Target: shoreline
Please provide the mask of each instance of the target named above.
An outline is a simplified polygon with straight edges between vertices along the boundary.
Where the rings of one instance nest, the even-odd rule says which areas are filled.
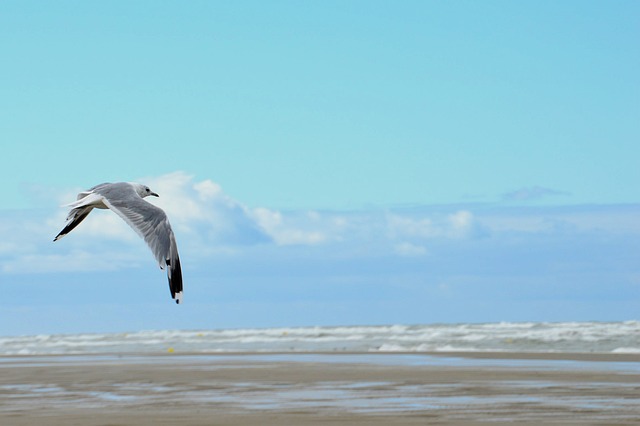
[[[420,353],[336,352],[217,353],[141,353],[89,355],[29,355],[0,357],[0,424],[8,426],[45,425],[132,425],[151,426],[169,424],[192,425],[270,425],[294,424],[303,426],[330,423],[336,425],[415,425],[420,424],[469,425],[511,422],[518,424],[611,425],[637,424],[640,419],[640,356],[633,354],[485,353],[450,352]]]
[[[26,359],[41,357],[45,358],[80,357],[148,357],[152,358],[159,357],[184,356],[236,357],[259,356],[309,356],[313,355],[324,356],[356,355],[363,356],[425,356],[441,358],[450,358],[512,360],[546,360],[569,361],[604,362],[640,362],[640,353],[585,352],[524,352],[492,351],[365,351],[231,351],[227,352],[221,351],[187,351],[183,352],[175,350],[170,352],[153,352],[139,351],[114,353],[110,352],[51,354],[0,354],[0,361],[13,358]]]

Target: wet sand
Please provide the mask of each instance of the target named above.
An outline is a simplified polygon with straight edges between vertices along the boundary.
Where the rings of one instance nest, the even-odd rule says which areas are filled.
[[[0,425],[143,425],[426,425],[462,425],[514,423],[524,425],[623,425],[640,424],[640,355],[576,354],[439,353],[435,354],[286,354],[205,354],[50,356],[0,357]]]

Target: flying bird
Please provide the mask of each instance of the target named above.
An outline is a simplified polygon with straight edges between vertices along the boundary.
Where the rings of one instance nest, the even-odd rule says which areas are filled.
[[[118,215],[142,237],[151,250],[161,269],[166,269],[172,298],[181,303],[183,292],[182,272],[175,237],[165,212],[162,209],[142,199],[148,196],[159,196],[148,187],[138,183],[120,182],[116,183],[102,183],[78,194],[76,201],[66,206],[72,208],[67,218],[67,224],[53,240],[55,242],[70,232],[82,222],[94,208],[103,209],[110,209]]]

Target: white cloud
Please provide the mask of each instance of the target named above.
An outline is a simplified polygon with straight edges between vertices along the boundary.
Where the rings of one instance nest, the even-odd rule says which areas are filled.
[[[221,195],[222,195],[222,190],[221,186],[210,180],[205,180],[194,184],[194,188],[197,192],[202,200],[209,200]]]
[[[389,233],[392,238],[401,238],[428,239],[443,238],[447,239],[456,238],[465,238],[477,235],[478,225],[473,214],[466,210],[461,210],[445,216],[439,215],[432,217],[420,217],[416,218],[409,215],[391,214],[387,216],[387,224]]]
[[[403,242],[395,245],[394,249],[396,253],[402,256],[414,257],[417,256],[423,256],[428,253],[426,248],[420,245],[409,243],[411,242]]]
[[[441,231],[436,227],[431,219],[427,218],[421,218],[417,219],[396,214],[391,214],[388,218],[388,225],[391,236],[397,237],[433,238],[440,235]]]
[[[322,218],[320,214],[316,212],[308,212],[303,219],[302,224],[293,224],[291,218],[285,218],[281,212],[273,211],[266,208],[256,208],[252,210],[252,214],[259,226],[279,245],[315,245],[323,243],[330,239],[326,232],[322,230],[321,224]]]
[[[273,229],[282,226],[282,215],[281,213],[264,208],[257,208],[253,210],[254,217],[257,221],[259,225],[265,229]]]
[[[462,210],[454,213],[448,216],[447,219],[450,225],[450,226],[445,232],[448,236],[453,237],[463,238],[469,236],[473,233],[475,223],[474,219],[473,214],[466,210]]]

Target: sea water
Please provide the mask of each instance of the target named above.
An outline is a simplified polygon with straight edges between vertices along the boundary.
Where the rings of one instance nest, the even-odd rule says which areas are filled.
[[[0,355],[97,354],[113,354],[127,352],[147,353],[170,352],[254,352],[258,353],[281,352],[399,352],[478,351],[533,352],[624,353],[640,353],[640,321],[620,322],[521,322],[404,325],[352,326],[196,330],[152,330],[123,333],[51,334],[43,335],[0,337]]]

